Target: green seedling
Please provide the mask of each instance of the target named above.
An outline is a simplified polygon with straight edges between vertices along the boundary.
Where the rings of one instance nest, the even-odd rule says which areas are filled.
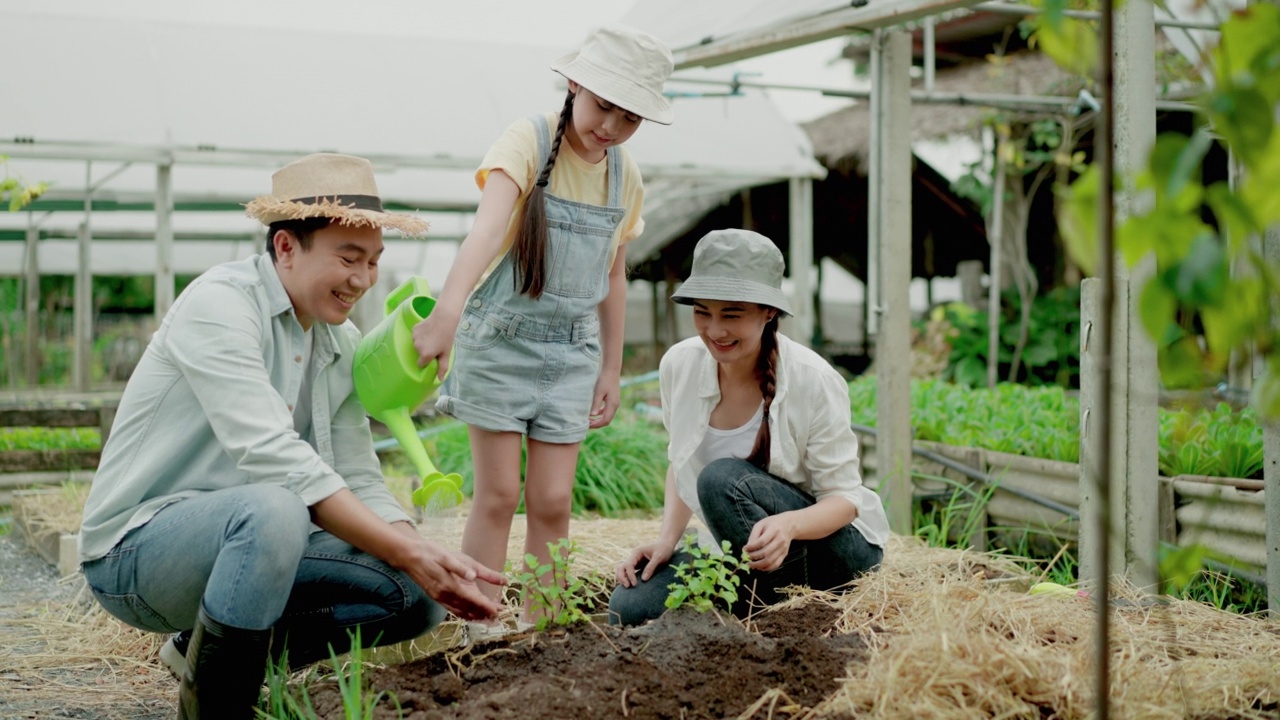
[[[697,612],[706,612],[717,608],[729,610],[738,599],[738,589],[741,583],[739,573],[747,568],[750,558],[744,550],[740,558],[733,555],[728,540],[720,542],[723,554],[716,554],[686,539],[686,549],[692,558],[691,562],[674,565],[678,582],[669,585],[670,592],[665,602],[666,607],[671,610],[690,604]]]
[[[574,576],[571,571],[572,560],[577,551],[577,543],[567,538],[561,538],[558,543],[547,543],[551,563],[541,563],[533,553],[525,554],[526,569],[518,578],[523,589],[524,599],[532,616],[536,617],[535,627],[540,631],[552,626],[566,626],[591,620],[587,610],[590,601],[586,582],[581,578]]]
[[[396,697],[384,691],[371,693],[363,673],[365,667],[364,652],[361,640],[361,630],[359,626],[348,632],[351,642],[345,667],[335,649],[330,644],[330,656],[334,671],[333,677],[342,700],[344,720],[373,720],[376,708],[383,699],[389,697],[395,706],[395,717],[403,717],[403,711]],[[275,720],[315,720],[318,716],[314,708],[307,686],[315,678],[310,670],[296,695],[289,689],[287,649],[278,662],[269,662],[266,682],[268,691],[261,706],[255,710],[257,717]]]

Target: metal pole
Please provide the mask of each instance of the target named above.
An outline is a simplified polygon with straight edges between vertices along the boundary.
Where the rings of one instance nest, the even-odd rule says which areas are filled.
[[[165,164],[157,165],[157,179],[155,208],[157,225],[156,230],[155,317],[155,327],[159,327],[161,321],[173,303],[175,292],[175,281],[173,265],[173,252],[174,234],[172,224],[173,205],[172,186],[172,166]]]
[[[881,160],[881,141],[884,88],[882,66],[883,30],[877,29],[871,34],[870,73],[873,80],[870,101],[871,123],[869,131],[868,159],[867,220],[868,221],[866,279],[864,290],[864,310],[866,318],[864,326],[864,346],[869,345],[872,338],[876,338],[879,332],[881,305],[879,286],[879,261],[882,224],[880,218],[880,181],[883,171]]]
[[[923,35],[924,89],[926,93],[931,93],[934,88],[936,69],[936,55],[935,36],[936,16],[931,15],[924,19]]]
[[[1035,15],[1043,12],[1042,8],[1026,5],[998,2],[985,2],[973,6],[973,10],[983,12],[999,13],[1021,15]],[[1168,18],[1162,19],[1156,18],[1153,26],[1218,31],[1219,24],[1203,21],[1191,21]],[[1060,11],[1063,16],[1077,19],[1094,20],[1100,19],[1100,13],[1096,11],[1064,9]]]
[[[26,385],[33,388],[39,384],[39,313],[40,281],[38,255],[39,231],[32,216],[29,212],[29,226],[26,232],[25,282],[25,297],[26,347],[24,348]]]
[[[1097,517],[1093,519],[1097,542],[1095,560],[1099,581],[1094,593],[1096,614],[1095,659],[1095,718],[1105,720],[1109,717],[1110,553],[1110,529],[1111,501],[1109,491],[1111,472],[1112,366],[1112,315],[1114,304],[1114,241],[1114,158],[1112,150],[1114,115],[1113,90],[1115,82],[1114,73],[1113,0],[1101,0],[1100,57],[1100,85],[1103,91],[1096,126],[1095,162],[1099,173],[1098,231],[1099,273],[1102,282],[1101,305],[1098,315],[1098,341],[1101,346],[1097,364],[1102,400],[1098,406],[1098,428]]]
[[[1029,95],[993,93],[918,90],[910,93],[913,103],[1001,108],[1019,110],[1042,110],[1048,112],[1073,109],[1081,104],[1080,96]],[[817,92],[825,96],[855,99],[871,99],[875,94],[874,82],[871,90],[861,90],[789,83],[773,83],[740,79],[726,79],[683,77],[674,77],[668,82],[702,85],[749,87],[764,89],[779,89]],[[1203,112],[1200,107],[1189,101],[1170,99],[1156,99],[1153,104],[1156,110],[1190,112]],[[871,74],[874,78],[874,63]]]
[[[84,200],[84,217],[78,234],[78,261],[75,288],[73,321],[74,325],[74,386],[81,392],[89,391],[91,380],[93,319],[91,252],[91,222],[93,186],[92,181],[92,161],[86,161],[86,192]]]

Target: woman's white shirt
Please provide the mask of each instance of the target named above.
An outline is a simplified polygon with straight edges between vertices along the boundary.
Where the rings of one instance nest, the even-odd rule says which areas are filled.
[[[792,483],[819,499],[834,495],[845,498],[859,510],[853,524],[870,544],[885,547],[890,527],[879,496],[861,482],[857,436],[851,431],[848,385],[835,369],[816,353],[779,333],[776,393],[771,408],[770,473]],[[694,459],[708,432],[711,413],[720,400],[717,365],[698,336],[682,341],[666,352],[660,363],[660,383],[664,423],[669,435],[668,459],[674,469],[678,495],[705,524],[697,495],[697,475],[706,463]]]

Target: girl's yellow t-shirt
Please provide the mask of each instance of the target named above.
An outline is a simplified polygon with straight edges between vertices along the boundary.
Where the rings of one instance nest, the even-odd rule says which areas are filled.
[[[493,269],[512,245],[523,213],[523,204],[541,168],[538,164],[538,146],[534,124],[529,118],[521,118],[510,125],[488,151],[475,175],[477,186],[483,191],[489,172],[501,169],[519,186],[521,193],[513,212],[501,250],[489,270]],[[607,202],[607,158],[594,165],[584,160],[563,140],[549,180],[547,191],[561,199],[604,206]],[[611,267],[620,247],[639,236],[645,226],[641,215],[644,192],[642,178],[638,167],[625,148],[617,147],[615,151],[621,152],[622,182],[621,200],[625,213],[613,238],[609,259]],[[552,141],[559,118],[559,113],[551,113],[547,116],[549,131],[548,141]]]

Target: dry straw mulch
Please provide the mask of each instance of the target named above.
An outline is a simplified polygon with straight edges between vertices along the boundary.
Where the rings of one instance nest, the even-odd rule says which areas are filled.
[[[860,581],[855,589],[837,600],[843,609],[842,630],[861,635],[871,648],[869,658],[852,665],[842,691],[828,700],[818,715],[833,716],[849,713],[868,718],[1085,718],[1093,716],[1096,606],[1092,600],[1074,596],[1025,594],[1025,583],[993,581],[993,574],[1016,578],[1019,571],[1005,560],[970,552],[927,548],[911,541],[895,538],[881,571]],[[1129,589],[1118,592],[1111,617],[1110,706],[1113,718],[1276,718],[1280,713],[1280,622],[1224,612],[1199,603],[1162,598],[1154,602]]]
[[[859,635],[868,644],[868,655],[851,664],[841,690],[805,717],[928,718],[1087,718],[1093,713],[1094,602],[1076,596],[1028,595],[1025,589],[1036,580],[1009,559],[966,551],[928,548],[913,540],[894,537],[881,570],[862,579],[845,595],[802,593],[792,602],[802,602],[817,594],[842,609],[838,630]],[[1230,614],[1199,603],[1164,599],[1154,602],[1129,589],[1112,601],[1110,709],[1116,718],[1275,718],[1280,712],[1280,621]],[[163,638],[128,628],[104,613],[82,593],[74,600],[32,608],[0,629],[11,641],[0,647],[0,669],[19,677],[24,697],[75,698],[77,706],[169,701],[176,685],[154,657]],[[579,574],[611,573],[612,565],[633,547],[653,539],[660,525],[657,519],[579,519],[570,528],[579,550],[574,567]],[[422,532],[450,547],[458,547],[466,509],[457,514],[425,520]],[[509,557],[516,561],[523,555],[524,526],[518,517],[511,536]],[[84,583],[77,575],[63,582]]]

